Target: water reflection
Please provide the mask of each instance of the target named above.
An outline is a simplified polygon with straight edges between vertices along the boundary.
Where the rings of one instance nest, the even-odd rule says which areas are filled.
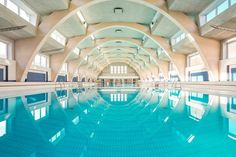
[[[148,88],[136,89],[101,89],[86,88],[82,89],[68,89],[57,91],[50,93],[41,93],[23,96],[16,98],[0,99],[0,143],[2,147],[0,149],[0,156],[48,156],[52,157],[63,156],[111,156],[111,152],[115,156],[168,156],[168,152],[172,156],[200,156],[203,154],[206,156],[211,156],[220,152],[224,152],[224,156],[229,156],[236,153],[233,149],[236,145],[236,98],[232,97],[217,96],[194,92],[189,92],[177,90],[164,90]],[[22,149],[26,150],[19,153]],[[231,152],[227,153],[230,148]]]
[[[51,97],[50,99],[51,94],[49,93],[42,93],[40,94],[28,95],[24,97],[22,97],[23,102],[25,102],[25,103],[31,112],[32,115],[36,121],[45,118],[49,115],[49,107],[51,103]]]
[[[233,140],[236,140],[236,98],[232,97],[220,97],[220,101],[222,109],[223,115],[227,120],[228,121],[228,125],[226,126],[228,131],[228,137]]]
[[[200,121],[203,117],[206,111],[207,110],[209,105],[211,106],[212,104],[212,96],[211,96],[207,94],[200,93],[194,92],[190,92],[186,94],[186,103],[188,111],[189,117],[190,118],[196,121]]]

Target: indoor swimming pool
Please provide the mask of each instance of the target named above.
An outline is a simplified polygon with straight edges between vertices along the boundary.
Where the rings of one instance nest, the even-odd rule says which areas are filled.
[[[30,94],[22,96],[0,99],[0,156],[3,157],[158,157],[208,156],[236,156],[236,97],[212,95],[200,93],[175,90],[165,90],[148,88],[80,88],[78,89],[66,89],[45,93]]]

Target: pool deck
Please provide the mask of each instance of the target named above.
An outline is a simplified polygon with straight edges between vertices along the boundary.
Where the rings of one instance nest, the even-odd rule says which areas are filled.
[[[105,89],[113,90],[118,88],[121,89],[148,88],[154,88],[171,89],[175,89],[187,91],[193,91],[210,94],[219,95],[229,95],[236,96],[236,82],[180,82],[182,83],[178,82],[173,83],[169,82],[160,82],[158,83],[152,84],[154,83],[143,83],[137,87],[104,87],[104,90]],[[0,97],[7,97],[19,95],[23,95],[28,93],[47,92],[53,91],[59,89],[69,88],[84,87],[96,87],[96,83],[86,83],[80,84],[82,83],[67,82],[63,83],[53,82],[46,82],[42,83],[36,82],[3,82],[1,83],[0,84]]]

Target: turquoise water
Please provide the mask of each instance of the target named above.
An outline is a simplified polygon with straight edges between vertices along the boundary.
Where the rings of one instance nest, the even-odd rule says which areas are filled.
[[[193,92],[187,92],[175,90],[141,89],[130,88],[122,89],[107,88],[99,89],[77,89],[57,91],[50,93],[41,93],[13,98],[4,99],[0,99],[0,156],[3,157],[169,157],[200,156],[204,157],[219,156],[225,157],[232,156],[236,156],[236,97],[217,96]]]

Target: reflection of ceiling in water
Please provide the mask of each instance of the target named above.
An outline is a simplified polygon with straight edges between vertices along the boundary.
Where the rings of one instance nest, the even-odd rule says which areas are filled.
[[[112,105],[121,104],[127,104],[133,100],[138,95],[139,91],[140,90],[134,89],[121,89],[123,88],[117,89],[118,88],[114,89],[110,88],[111,89],[98,89],[98,92],[101,97],[107,102]]]

